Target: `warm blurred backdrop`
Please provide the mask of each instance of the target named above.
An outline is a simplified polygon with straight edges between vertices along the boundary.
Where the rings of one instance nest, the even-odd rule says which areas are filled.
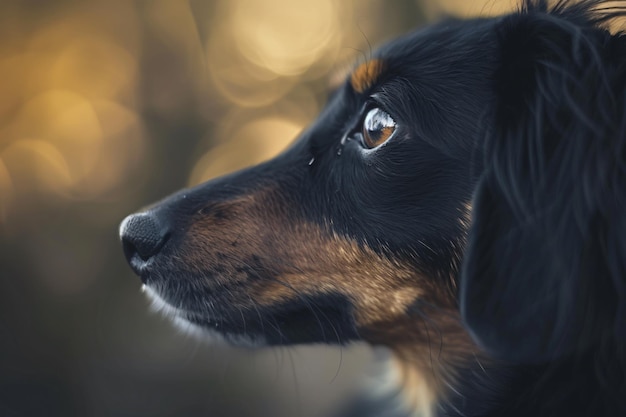
[[[211,346],[181,335],[163,319],[149,312],[139,289],[140,282],[125,265],[116,229],[123,216],[177,189],[267,159],[281,150],[314,118],[324,104],[328,87],[343,76],[355,61],[367,59],[371,47],[445,13],[466,15],[493,14],[511,8],[510,0],[349,0],[98,0],[84,1],[2,0],[0,12],[0,416],[184,416],[322,416],[349,397],[367,375],[372,354],[366,347],[285,349],[255,352]]]

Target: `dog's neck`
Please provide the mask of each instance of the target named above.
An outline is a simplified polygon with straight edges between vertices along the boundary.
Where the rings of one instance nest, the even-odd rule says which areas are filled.
[[[407,409],[412,410],[413,414],[426,417],[438,415],[436,411],[438,404],[446,402],[450,398],[460,394],[459,382],[464,370],[475,367],[480,368],[487,359],[473,342],[463,325],[457,311],[453,308],[447,309],[432,308],[425,312],[422,307],[417,313],[408,315],[405,321],[395,319],[393,324],[380,323],[362,334],[375,344],[379,340],[393,351],[392,371],[401,388],[403,400]]]
[[[467,416],[496,417],[527,417],[544,413],[548,408],[553,410],[553,415],[583,416],[602,415],[626,415],[626,347],[612,339],[600,343],[583,353],[544,364],[529,365],[523,364],[514,365],[491,358],[477,347],[463,326],[459,317],[449,311],[442,311],[438,316],[431,311],[425,319],[417,322],[411,316],[403,326],[396,325],[393,329],[393,343],[388,345],[395,355],[390,369],[402,392],[402,400],[408,416],[463,417]],[[381,333],[385,327],[382,323],[380,327]],[[571,384],[574,377],[577,383]]]

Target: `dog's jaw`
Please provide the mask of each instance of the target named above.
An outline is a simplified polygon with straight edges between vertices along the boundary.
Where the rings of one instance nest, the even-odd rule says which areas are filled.
[[[182,309],[171,305],[154,289],[148,285],[144,284],[141,289],[150,302],[150,308],[153,312],[161,314],[171,320],[175,327],[183,333],[192,337],[209,342],[216,345],[224,345],[249,348],[259,348],[268,345],[265,339],[262,335],[240,334],[226,332],[218,328],[221,326],[218,321],[212,322],[209,327],[207,319],[203,320],[205,325],[200,324],[199,320],[193,318],[189,313]]]

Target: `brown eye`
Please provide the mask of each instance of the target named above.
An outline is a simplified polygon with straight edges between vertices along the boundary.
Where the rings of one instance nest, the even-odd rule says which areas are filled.
[[[395,131],[396,127],[396,123],[388,113],[379,108],[372,108],[367,114],[363,122],[362,131],[364,145],[369,149],[373,148],[380,145],[389,139]]]

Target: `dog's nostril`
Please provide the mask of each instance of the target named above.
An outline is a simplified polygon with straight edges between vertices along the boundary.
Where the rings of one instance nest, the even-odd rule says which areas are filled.
[[[169,235],[167,229],[162,226],[156,217],[148,213],[132,214],[124,219],[120,226],[120,236],[122,243],[124,252],[129,263],[136,253],[143,261],[146,261],[158,253],[165,243]]]

